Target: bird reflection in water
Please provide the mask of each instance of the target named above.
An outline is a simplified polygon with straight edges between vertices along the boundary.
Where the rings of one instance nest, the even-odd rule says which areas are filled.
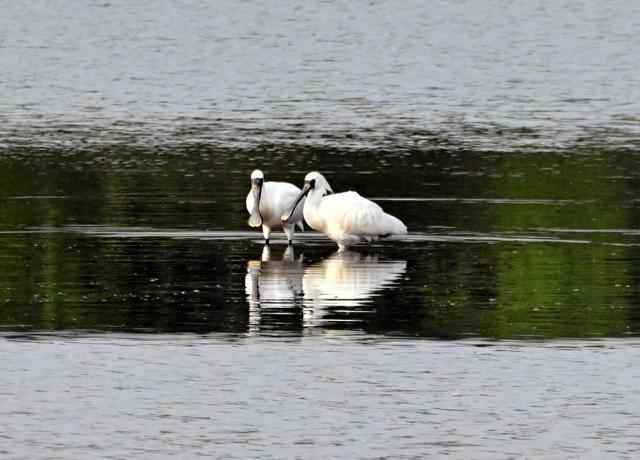
[[[379,291],[391,286],[402,277],[406,269],[406,261],[380,260],[377,255],[363,255],[356,252],[349,251],[336,253],[330,257],[305,269],[302,286],[304,294],[305,319],[305,326],[310,327],[337,325],[341,323],[348,327],[352,327],[363,320],[365,315],[371,311],[366,308],[367,302]]]
[[[286,330],[292,327],[297,330],[301,327],[302,309],[302,281],[304,269],[301,256],[296,261],[293,246],[288,246],[279,260],[273,258],[271,248],[265,245],[262,252],[261,260],[248,262],[247,273],[245,280],[245,289],[249,305],[249,334],[258,333],[262,330]]]
[[[351,251],[334,254],[328,258],[305,267],[301,257],[295,259],[292,247],[287,248],[281,260],[272,260],[270,248],[264,247],[261,261],[249,261],[246,278],[246,291],[249,304],[249,333],[303,330],[309,332],[318,327],[326,329],[334,327],[357,329],[366,316],[372,312],[367,303],[380,291],[390,287],[400,279],[406,270],[406,261],[396,260],[381,260],[377,255],[364,255]]]

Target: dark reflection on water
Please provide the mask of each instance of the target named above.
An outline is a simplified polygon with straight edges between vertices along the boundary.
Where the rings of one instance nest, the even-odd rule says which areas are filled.
[[[0,152],[0,263],[0,327],[5,330],[91,330],[165,332],[220,332],[270,334],[365,333],[451,338],[473,335],[487,337],[577,337],[637,335],[640,331],[639,284],[640,231],[638,223],[640,158],[636,153],[578,147],[550,153],[524,154],[459,151],[355,151],[279,146],[243,149],[221,148],[203,145],[174,149],[110,147],[84,151],[69,149],[6,149]],[[274,240],[270,255],[264,254],[260,234],[247,229],[244,203],[250,171],[260,165],[268,175],[299,184],[308,169],[325,170],[335,190],[356,189],[405,221],[411,233],[401,239],[353,249],[353,254],[337,255],[335,245],[311,230],[296,235],[295,247],[286,251],[281,235]]]

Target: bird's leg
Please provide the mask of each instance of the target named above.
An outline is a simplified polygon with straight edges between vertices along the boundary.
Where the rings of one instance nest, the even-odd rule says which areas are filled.
[[[286,235],[288,239],[288,244],[292,246],[292,241],[295,230],[295,225],[283,225],[283,230]]]
[[[263,228],[263,233],[265,240],[265,245],[269,246],[269,240],[271,232],[271,228],[264,225],[263,224],[262,230]]]

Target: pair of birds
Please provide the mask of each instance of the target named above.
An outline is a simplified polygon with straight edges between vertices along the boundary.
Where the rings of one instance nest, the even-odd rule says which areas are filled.
[[[292,184],[284,182],[265,182],[262,171],[256,170],[251,173],[252,188],[246,199],[247,210],[250,214],[248,224],[252,227],[262,227],[265,242],[268,246],[272,229],[282,228],[291,245],[296,225],[303,230],[302,217],[310,227],[324,234],[338,244],[340,252],[345,251],[349,245],[365,242],[370,242],[394,235],[407,234],[407,228],[399,219],[384,212],[380,206],[352,191],[334,194],[326,178],[318,172],[312,172],[306,175],[302,190]]]

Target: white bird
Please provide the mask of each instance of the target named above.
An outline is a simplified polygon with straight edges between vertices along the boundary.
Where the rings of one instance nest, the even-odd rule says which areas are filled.
[[[287,222],[291,219],[295,219],[299,203],[307,196],[303,208],[304,218],[310,227],[325,234],[329,238],[337,243],[340,251],[345,251],[349,245],[364,242],[369,242],[396,234],[407,234],[407,228],[399,219],[384,212],[380,206],[352,191],[335,194],[322,174],[314,171],[306,175],[304,186],[298,197],[291,208],[281,218],[283,222]]]
[[[291,214],[290,218],[285,224],[280,218],[282,214],[290,208],[301,192],[299,188],[292,184],[283,182],[265,182],[263,172],[259,170],[254,170],[251,175],[252,188],[246,199],[247,210],[250,214],[248,225],[252,227],[262,227],[265,242],[268,246],[272,229],[281,227],[287,236],[289,242],[291,246],[296,224],[301,230],[305,230],[302,222],[303,212],[302,207]]]

